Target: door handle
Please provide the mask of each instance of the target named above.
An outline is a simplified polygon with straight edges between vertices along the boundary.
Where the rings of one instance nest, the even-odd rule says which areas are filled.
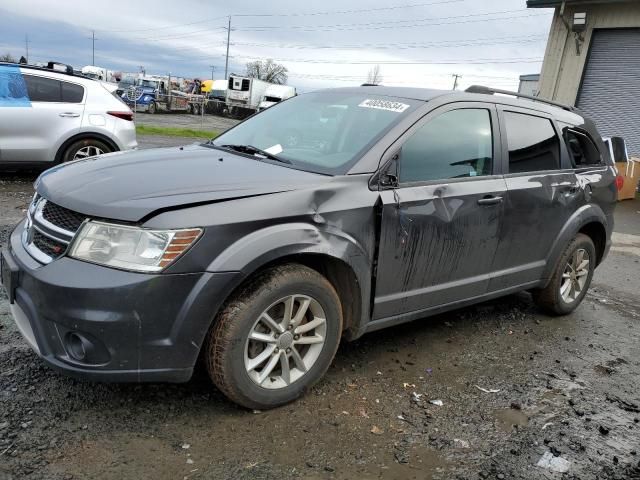
[[[64,113],[59,113],[60,118],[61,117],[70,118],[76,118],[80,116],[80,113],[66,112]]]
[[[486,196],[478,200],[477,203],[480,205],[495,205],[500,203],[504,200],[502,196]]]

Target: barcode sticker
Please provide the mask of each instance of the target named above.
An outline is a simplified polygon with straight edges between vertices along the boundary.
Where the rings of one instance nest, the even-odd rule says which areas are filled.
[[[385,100],[375,99],[366,99],[358,105],[360,107],[377,109],[391,111],[395,112],[400,113],[404,112],[410,105],[399,102]]]

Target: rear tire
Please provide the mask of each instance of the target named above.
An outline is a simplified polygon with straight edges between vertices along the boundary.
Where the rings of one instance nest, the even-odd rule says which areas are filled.
[[[66,162],[79,159],[92,157],[93,156],[112,152],[113,150],[108,144],[103,141],[91,138],[85,138],[72,143],[64,152],[61,159],[62,162]]]
[[[342,312],[336,291],[327,279],[314,270],[298,264],[288,264],[265,270],[239,290],[218,315],[205,343],[204,357],[210,377],[215,385],[231,400],[245,407],[255,409],[269,409],[291,402],[302,395],[323,376],[335,356],[342,332]]]
[[[545,288],[532,291],[534,301],[547,312],[556,315],[565,315],[572,312],[581,302],[585,296],[592,280],[597,258],[594,244],[589,236],[579,233],[569,244],[560,258],[549,283]]]

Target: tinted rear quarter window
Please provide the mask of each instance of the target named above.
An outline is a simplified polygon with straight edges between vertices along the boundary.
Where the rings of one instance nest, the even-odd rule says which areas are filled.
[[[24,75],[30,100],[33,102],[62,102],[61,91],[61,82],[57,80],[41,77],[29,75]]]
[[[558,169],[560,164],[560,143],[552,124],[549,119],[526,114],[504,111],[509,154],[509,173],[522,173]]]
[[[69,103],[81,103],[83,99],[84,95],[84,89],[82,86],[63,81],[61,83],[62,93],[61,91],[62,102]]]
[[[567,127],[563,128],[563,135],[572,163],[574,167],[590,166],[595,165],[600,165],[602,162],[601,154],[594,143],[589,136],[583,133]]]

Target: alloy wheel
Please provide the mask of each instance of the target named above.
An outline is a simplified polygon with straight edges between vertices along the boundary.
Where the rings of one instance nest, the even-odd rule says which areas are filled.
[[[580,248],[573,253],[566,264],[562,277],[560,292],[562,299],[567,303],[572,303],[580,296],[585,286],[590,269],[590,258],[588,252],[584,249]]]
[[[301,378],[311,369],[318,359],[325,343],[327,330],[326,315],[320,303],[310,296],[295,294],[276,301],[264,311],[255,322],[245,343],[244,361],[246,372],[254,383],[265,389],[278,389],[287,387]]]
[[[82,148],[77,151],[72,159],[75,160],[82,159],[94,156],[103,154],[105,152],[98,147],[89,145]]]

